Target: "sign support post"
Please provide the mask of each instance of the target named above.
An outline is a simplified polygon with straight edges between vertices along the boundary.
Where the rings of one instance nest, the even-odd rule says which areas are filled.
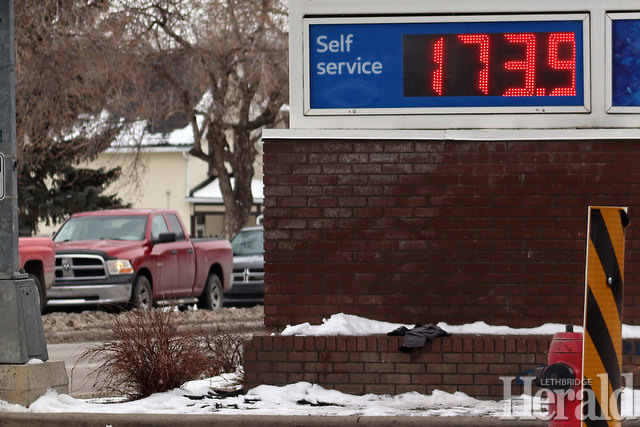
[[[625,245],[624,232],[629,222],[626,207],[589,207],[587,234],[587,256],[585,293],[583,356],[583,425],[593,425],[599,421],[604,421],[610,426],[619,426],[621,421],[621,404],[620,400],[622,359],[622,322],[624,257]]]
[[[32,359],[48,360],[48,356],[40,312],[38,292],[34,281],[23,271],[19,271],[18,232],[17,158],[15,103],[14,0],[0,1],[0,133],[0,190],[0,399],[27,406],[46,392],[48,388],[54,388],[62,392],[68,392],[68,381],[63,361],[41,364],[25,364]]]

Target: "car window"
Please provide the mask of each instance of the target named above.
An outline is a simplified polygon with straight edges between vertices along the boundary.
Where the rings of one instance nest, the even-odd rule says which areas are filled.
[[[234,255],[259,255],[264,253],[263,234],[263,229],[246,229],[240,231],[231,241],[232,250]]]
[[[143,240],[146,227],[147,216],[104,215],[106,216],[73,217],[66,221],[54,238],[54,242],[61,242],[91,240],[102,240],[106,239],[111,240],[138,241]]]
[[[185,234],[180,222],[178,218],[175,214],[168,214],[167,217],[171,226],[173,232],[175,232],[176,236],[176,240],[180,241],[185,239]]]
[[[154,240],[158,239],[161,233],[165,233],[169,231],[165,221],[162,215],[155,215],[152,220],[151,239]]]

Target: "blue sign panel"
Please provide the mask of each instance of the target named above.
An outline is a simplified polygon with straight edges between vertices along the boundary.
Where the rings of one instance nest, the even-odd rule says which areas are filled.
[[[611,30],[611,44],[612,42],[611,62],[612,106],[626,107],[628,106],[635,107],[640,106],[640,19],[617,19],[612,21]]]
[[[308,19],[308,106],[311,110],[336,109],[342,110],[407,108],[412,109],[448,109],[458,107],[481,111],[486,108],[503,107],[585,107],[584,38],[584,18],[567,19],[556,16],[539,20],[522,17],[491,17],[484,21],[477,17],[466,21],[457,16],[455,22],[370,22],[346,23],[315,19]]]

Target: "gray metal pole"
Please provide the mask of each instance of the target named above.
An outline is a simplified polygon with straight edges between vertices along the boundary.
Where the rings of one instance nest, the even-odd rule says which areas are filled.
[[[4,157],[3,178],[0,183],[5,188],[0,188],[0,196],[5,195],[0,202],[0,279],[17,272],[19,268],[18,247],[18,214],[16,156],[17,149],[15,123],[15,68],[13,0],[0,0],[0,141],[0,152]]]
[[[18,232],[17,158],[15,108],[15,63],[14,40],[14,7],[13,0],[0,0],[0,162],[2,167],[0,185],[0,222],[0,344],[0,364],[24,364],[32,358],[47,360],[48,356],[40,313],[37,289],[33,280],[23,271],[19,271]]]

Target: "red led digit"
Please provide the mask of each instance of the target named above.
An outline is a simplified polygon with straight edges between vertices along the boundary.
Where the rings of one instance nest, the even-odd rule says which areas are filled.
[[[558,70],[569,70],[571,73],[571,86],[567,87],[559,87],[550,92],[550,96],[576,96],[576,68],[576,54],[575,33],[551,33],[549,36],[548,61],[551,68]],[[558,48],[560,43],[566,43],[571,44],[571,59],[562,60],[558,59]]]
[[[432,88],[437,95],[442,95],[443,69],[444,45],[444,38],[440,38],[434,45],[433,54],[433,60],[438,66],[433,72]]]
[[[490,45],[489,36],[486,34],[461,34],[457,36],[464,44],[479,44],[479,57],[480,61],[484,66],[479,74],[478,83],[478,87],[483,94],[488,94],[489,70],[489,55]]]
[[[503,64],[506,70],[523,70],[525,73],[525,84],[524,88],[510,88],[502,95],[507,97],[514,96],[532,96],[536,95],[540,96],[544,96],[544,90],[540,90],[536,91],[535,86],[535,64],[536,42],[535,34],[531,33],[521,33],[517,34],[505,34],[505,38],[512,43],[522,43],[526,45],[526,60],[517,60],[507,61]]]

